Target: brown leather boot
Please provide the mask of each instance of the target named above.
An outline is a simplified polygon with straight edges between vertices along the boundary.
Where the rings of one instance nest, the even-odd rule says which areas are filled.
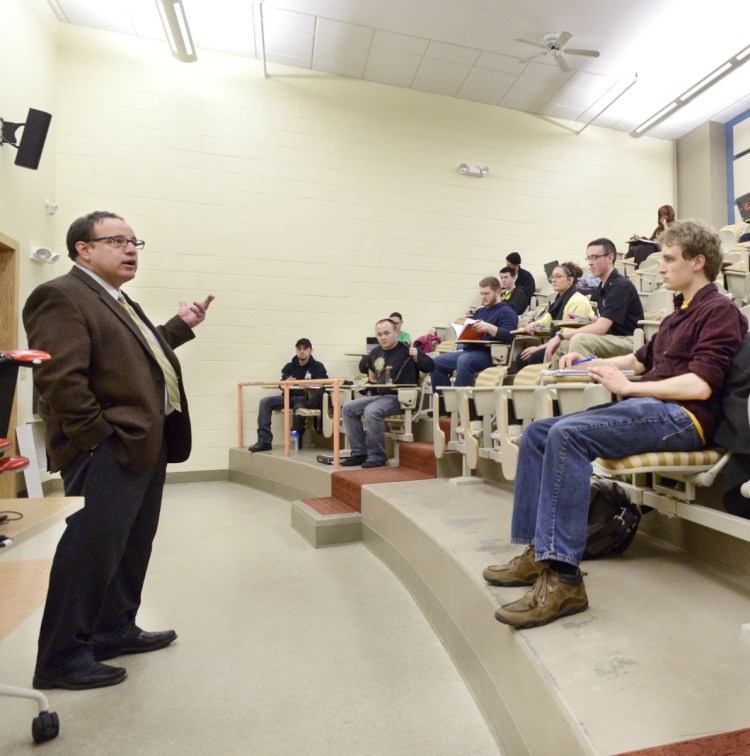
[[[545,567],[545,565],[534,560],[535,553],[533,545],[529,545],[523,553],[504,565],[491,565],[484,570],[483,577],[489,584],[500,586],[518,586],[533,585]]]
[[[589,606],[582,575],[566,576],[545,568],[532,588],[521,599],[502,606],[496,610],[495,616],[499,621],[517,628],[528,628],[543,625],[563,617],[583,611]]]

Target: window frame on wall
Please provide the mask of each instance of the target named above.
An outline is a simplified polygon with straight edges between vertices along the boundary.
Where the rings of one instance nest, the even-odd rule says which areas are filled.
[[[738,125],[750,119],[750,110],[747,110],[726,123],[725,128],[726,160],[727,190],[727,224],[732,225],[740,221],[735,200],[737,196],[750,192],[750,184],[746,187],[746,191],[735,192],[735,164],[739,159],[746,158],[750,161],[750,134],[746,140],[747,144],[739,152],[735,153],[735,130]],[[746,125],[750,127],[750,122]]]

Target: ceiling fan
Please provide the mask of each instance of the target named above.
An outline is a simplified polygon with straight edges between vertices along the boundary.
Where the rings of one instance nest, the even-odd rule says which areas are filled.
[[[526,63],[540,56],[551,54],[560,69],[566,72],[571,70],[571,69],[565,57],[566,54],[593,57],[599,57],[600,53],[596,50],[578,49],[573,49],[564,47],[573,36],[570,32],[564,31],[560,33],[547,33],[542,38],[542,43],[521,39],[516,39],[516,41],[531,45],[544,50],[518,62]]]

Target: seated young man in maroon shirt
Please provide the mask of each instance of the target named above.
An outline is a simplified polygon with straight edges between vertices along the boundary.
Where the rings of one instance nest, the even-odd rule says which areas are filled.
[[[511,542],[528,546],[524,552],[507,564],[489,566],[483,575],[490,584],[507,586],[524,585],[534,586],[520,599],[500,607],[494,614],[499,621],[520,628],[537,626],[586,609],[589,603],[578,566],[585,549],[590,490],[591,462],[597,458],[617,458],[642,452],[699,450],[712,440],[720,410],[722,386],[731,362],[747,329],[747,322],[736,306],[713,286],[722,262],[718,236],[700,221],[688,220],[674,223],[662,236],[662,260],[659,270],[666,288],[676,291],[675,311],[664,319],[656,335],[636,353],[586,362],[589,375],[623,400],[579,413],[533,422],[522,434],[514,497]],[[560,367],[569,367],[582,356],[573,352],[561,358]],[[633,370],[640,380],[631,382],[620,371]]]

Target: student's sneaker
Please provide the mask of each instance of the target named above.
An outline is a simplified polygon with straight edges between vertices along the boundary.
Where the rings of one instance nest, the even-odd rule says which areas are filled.
[[[533,585],[545,567],[542,563],[535,561],[535,551],[533,545],[529,545],[521,555],[514,557],[508,564],[488,566],[483,573],[484,578],[489,584],[500,586],[518,586]]]
[[[589,607],[583,579],[580,573],[573,576],[563,575],[545,567],[532,588],[521,599],[499,607],[495,613],[496,620],[520,629],[544,625],[566,616],[581,612]]]

